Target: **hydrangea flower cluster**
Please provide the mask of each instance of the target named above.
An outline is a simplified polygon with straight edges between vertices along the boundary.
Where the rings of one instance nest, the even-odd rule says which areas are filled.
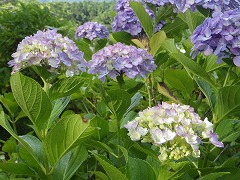
[[[216,11],[223,11],[221,12],[228,10],[239,8],[240,8],[240,0],[195,0],[197,3],[197,5],[201,5],[204,8],[208,9],[212,9]]]
[[[79,51],[77,47],[74,42],[67,37],[62,37],[62,35],[58,33],[56,29],[52,30],[48,30],[44,32],[43,31],[39,31],[35,34],[33,36],[29,36],[22,40],[19,44],[16,52],[12,54],[13,60],[9,61],[8,65],[13,66],[13,73],[19,70],[28,66],[35,65],[46,65],[51,67],[51,70],[61,70],[66,71],[66,76],[71,76],[80,72],[78,71],[85,71],[86,66],[86,62],[83,57],[83,52]]]
[[[139,49],[134,46],[127,46],[121,43],[116,43],[116,44],[109,46],[106,47],[100,50],[92,56],[92,60],[88,62],[88,69],[89,67],[88,73],[93,74],[99,74],[98,78],[103,82],[106,80],[106,76],[108,76],[113,79],[114,79],[118,76],[123,74],[124,73],[130,78],[135,78],[136,76],[145,77],[145,75],[151,72],[156,69],[156,64],[155,66],[153,57],[144,50],[139,48]]]
[[[158,7],[161,6],[167,5],[171,5],[173,6],[175,11],[178,12],[184,12],[188,9],[195,9],[196,3],[197,2],[194,2],[198,0],[144,0],[147,4],[148,3],[152,4]]]
[[[217,147],[224,147],[223,143],[218,140],[218,136],[213,130],[213,125],[206,117],[203,122],[198,114],[194,112],[193,108],[187,105],[181,105],[173,103],[171,104],[163,102],[162,104],[151,108],[146,109],[140,112],[138,117],[137,117],[132,121],[128,122],[124,127],[128,130],[128,134],[133,141],[141,140],[141,142],[147,142],[152,143],[160,148],[160,152],[159,159],[162,161],[169,159],[177,160],[186,156],[192,155],[199,158],[200,154],[199,145],[203,143],[202,139],[209,138],[210,142]]]
[[[233,58],[234,56],[233,61],[236,66],[240,66],[240,11],[238,9],[232,10],[222,12],[213,12],[212,18],[208,18],[200,25],[196,28],[191,37],[191,40],[194,45],[192,51],[194,52],[193,59],[199,52],[203,52],[205,55],[209,55],[213,53],[218,56],[217,63],[221,63],[223,58],[229,58],[232,53]]]
[[[77,28],[77,30],[75,36],[76,39],[80,37],[81,38],[86,38],[92,40],[98,38],[107,38],[109,36],[109,32],[108,31],[103,25],[99,24],[96,22],[87,22]]]
[[[133,10],[130,5],[130,1],[132,0],[118,0],[115,7],[115,10],[118,12],[114,19],[112,23],[112,30],[115,32],[124,31],[129,33],[134,36],[139,34],[142,30],[142,26],[138,19],[138,18]],[[155,18],[155,14],[154,13],[151,9],[146,6],[145,5],[146,11],[153,20]],[[161,26],[158,26],[158,30],[160,30]],[[141,2],[142,1],[136,0],[133,1]]]

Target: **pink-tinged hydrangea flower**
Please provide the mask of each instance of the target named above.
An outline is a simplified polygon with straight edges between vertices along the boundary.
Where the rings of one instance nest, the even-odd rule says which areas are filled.
[[[199,52],[203,52],[207,56],[213,53],[218,57],[217,62],[221,63],[223,58],[228,58],[233,57],[233,61],[236,66],[240,66],[240,11],[237,9],[233,10],[222,12],[224,13],[218,11],[213,13],[212,18],[208,18],[200,25],[196,28],[191,37],[191,40],[194,45],[192,51],[194,52],[193,59]]]
[[[149,73],[156,69],[156,64],[155,66],[153,57],[144,50],[143,49],[139,49],[134,46],[128,46],[121,43],[116,43],[116,44],[109,46],[106,47],[98,51],[97,53],[93,54],[92,59],[88,64],[88,69],[89,67],[88,73],[93,74],[98,74],[98,78],[103,82],[105,81],[106,77],[107,76],[108,76],[113,79],[114,79],[118,76],[125,74],[130,78],[134,78],[137,76],[144,77]]]
[[[138,117],[131,121],[127,123],[124,127],[128,130],[128,134],[133,141],[141,140],[141,142],[147,142],[152,143],[160,148],[160,153],[159,158],[162,162],[168,159],[173,159],[177,160],[186,156],[192,155],[196,157],[200,157],[200,152],[199,147],[202,143],[204,139],[208,138],[213,145],[217,147],[224,147],[223,143],[218,140],[218,136],[213,130],[213,125],[206,117],[204,121],[202,121],[198,114],[194,112],[194,109],[188,105],[170,104],[163,102],[162,104],[151,108],[146,109],[140,112]]]
[[[76,39],[80,37],[81,38],[86,38],[92,40],[98,38],[108,38],[109,34],[108,30],[102,25],[97,23],[98,22],[87,22],[77,28],[77,30],[75,36]]]
[[[13,73],[31,65],[43,65],[51,68],[51,70],[61,70],[65,71],[67,76],[71,76],[75,74],[79,74],[80,71],[86,71],[86,62],[83,57],[83,52],[79,51],[77,47],[74,42],[67,37],[62,37],[62,35],[58,33],[56,29],[53,30],[39,31],[32,36],[29,36],[22,40],[19,44],[16,52],[12,54],[13,60],[9,61],[8,65],[13,66]]]

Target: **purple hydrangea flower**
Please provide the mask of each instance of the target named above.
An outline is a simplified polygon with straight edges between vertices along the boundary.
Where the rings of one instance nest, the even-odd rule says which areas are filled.
[[[77,30],[75,36],[76,39],[80,37],[81,38],[86,38],[92,40],[98,38],[107,38],[109,36],[109,32],[108,31],[103,25],[99,24],[96,22],[87,22],[77,28]]]
[[[212,9],[216,11],[221,11],[223,12],[228,10],[235,9],[240,7],[240,0],[194,0],[197,1],[197,5],[199,5],[203,7],[204,8]]]
[[[12,54],[13,60],[9,61],[8,65],[13,66],[13,73],[19,70],[28,66],[35,65],[45,65],[50,66],[51,70],[64,70],[67,76],[71,76],[77,74],[81,71],[86,71],[86,62],[83,57],[83,52],[79,51],[77,47],[74,42],[67,37],[62,37],[62,35],[58,33],[56,29],[53,30],[39,31],[35,35],[29,36],[22,40],[19,44],[16,52]]]
[[[112,30],[115,32],[124,31],[129,33],[134,36],[135,35],[139,34],[142,30],[142,26],[137,17],[132,9],[126,9],[123,11],[119,11],[115,17],[112,23]]]
[[[147,3],[153,4],[154,5],[158,7],[161,6],[167,5],[171,5],[173,6],[175,11],[178,12],[184,12],[188,9],[194,10],[196,5],[195,0],[143,0]]]
[[[194,52],[193,59],[199,52],[203,52],[207,56],[213,53],[218,57],[217,62],[221,63],[223,58],[229,58],[230,56],[229,54],[234,57],[233,61],[237,67],[240,65],[240,11],[237,9],[231,10],[223,12],[217,11],[213,13],[212,18],[208,18],[200,25],[196,28],[191,37],[191,40],[194,46],[193,45],[192,51]]]
[[[153,57],[144,50],[143,49],[139,49],[134,46],[127,46],[121,43],[116,43],[116,44],[103,48],[92,56],[92,60],[88,62],[88,69],[89,67],[88,73],[93,74],[98,74],[98,78],[103,82],[105,81],[106,77],[107,76],[108,76],[113,79],[114,79],[118,76],[124,73],[130,78],[134,78],[137,76],[143,77],[145,78],[147,74],[151,72],[156,69],[156,64],[155,66]]]
[[[138,18],[133,10],[130,5],[131,0],[118,0],[115,7],[115,10],[118,12],[114,19],[112,23],[112,30],[115,32],[124,31],[129,33],[134,36],[137,35],[142,32],[142,26],[138,19]],[[145,8],[146,11],[153,20],[155,19],[155,15],[153,11],[144,4]],[[140,2],[142,1],[134,0]]]

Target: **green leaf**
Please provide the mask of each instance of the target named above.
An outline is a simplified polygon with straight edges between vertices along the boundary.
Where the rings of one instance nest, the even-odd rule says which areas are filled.
[[[221,121],[219,124],[216,129],[216,133],[218,134],[219,138],[222,142],[232,142],[236,140],[240,135],[240,124],[239,120],[228,119]]]
[[[128,179],[124,174],[111,164],[103,159],[103,158],[95,154],[94,155],[95,157],[99,162],[110,178],[110,179],[115,180],[126,180]]]
[[[127,177],[132,180],[137,180],[141,179],[148,180],[156,180],[156,176],[154,171],[150,164],[143,160],[130,157],[129,156],[126,168],[127,170]]]
[[[49,90],[49,96],[51,100],[52,100],[64,97],[69,96],[78,90],[80,90],[79,89],[83,83],[83,79],[81,77],[75,76],[73,77],[69,77],[62,79],[59,80],[55,83],[53,85]]]
[[[50,76],[51,78],[51,74],[45,67],[39,66],[31,66],[32,69],[42,78],[46,81],[49,80]]]
[[[29,168],[26,164],[22,163],[0,163],[0,169],[11,174],[20,175],[27,175],[33,177],[37,176],[36,175],[34,171]]]
[[[98,177],[102,180],[109,180],[108,176],[103,173],[104,172],[96,171],[91,172],[97,177]],[[96,179],[97,179],[97,178],[96,177]]]
[[[217,89],[213,86],[204,80],[203,80],[200,78],[194,77],[196,78],[194,78],[200,89],[203,93],[207,99],[209,105],[212,111],[214,110],[216,103]]]
[[[122,151],[125,161],[128,162],[128,150],[125,148],[119,145],[118,146],[121,151]]]
[[[60,98],[55,100],[52,102],[52,106],[53,108],[50,116],[49,119],[47,126],[47,128],[48,130],[61,114],[66,107],[70,101],[70,96],[68,96],[66,97]]]
[[[47,153],[48,151],[47,155],[52,166],[54,167],[61,158],[62,157],[74,147],[80,144],[83,140],[91,135],[93,131],[93,128],[89,127],[89,122],[86,122],[82,121],[82,119],[80,115],[79,115],[73,114],[75,115],[70,115],[60,119],[47,135],[45,141],[45,145]]]
[[[137,39],[132,39],[131,41],[136,45],[141,48],[144,49],[146,48],[142,42]]]
[[[111,34],[110,35],[110,39],[111,39],[116,42],[121,42],[127,45],[130,45],[131,43],[132,35],[126,32],[115,32]]]
[[[216,108],[217,118],[216,120],[219,122],[223,119],[229,115],[232,116],[237,114],[238,115],[239,115],[240,109],[240,86],[227,86],[229,87],[224,87],[219,90],[218,92],[216,104],[217,104]]]
[[[92,118],[90,123],[93,128],[94,126],[97,130],[97,132],[92,135],[97,138],[99,139],[97,140],[101,140],[106,137],[109,132],[109,128],[108,121],[105,119],[103,119],[97,116],[96,116]]]
[[[174,21],[174,22],[168,24],[163,27],[162,30],[165,31],[166,34],[171,33],[178,32],[176,31],[187,29],[187,25],[182,19],[178,18],[177,17]]]
[[[172,53],[179,53],[179,51],[176,47],[174,40],[175,39],[168,39],[163,42],[161,47],[167,51],[167,52]]]
[[[41,86],[34,80],[21,74],[22,73],[18,72],[12,75],[10,81],[13,94],[18,104],[26,115],[27,115],[32,122],[37,131],[39,136],[39,131],[45,128],[46,125],[52,109],[51,103],[47,95],[43,90]]]
[[[131,103],[131,98],[129,94],[125,91],[121,89],[117,89],[119,90],[112,90],[108,91],[102,90],[101,95],[102,93],[102,97],[105,103],[114,115],[118,120],[121,120],[123,116],[126,112]]]
[[[8,121],[6,119],[4,115],[4,114],[3,110],[0,115],[0,125],[14,137],[25,149],[29,154],[30,157],[34,160],[36,164],[39,168],[40,169],[44,172],[46,172],[45,168],[43,166],[39,160],[38,159],[30,145],[21,138],[15,134],[15,133]]]
[[[83,40],[82,39],[77,41],[76,42],[77,47],[78,45],[79,51],[80,49],[83,53],[84,51],[84,58],[87,60],[91,60],[92,59],[92,55],[93,53],[90,48],[88,43],[87,43]]]
[[[150,40],[150,45],[152,57],[153,55],[154,57],[160,48],[163,42],[165,41],[167,37],[164,31],[160,31],[158,32],[152,36],[152,38]]]
[[[180,91],[186,100],[189,100],[191,96],[194,89],[194,85],[193,81],[189,76],[187,72],[180,69],[176,69],[172,70],[170,69],[165,71],[165,76],[166,84],[170,85],[170,87],[172,87]]]
[[[100,49],[104,48],[107,43],[107,39],[105,37],[104,39],[100,39],[96,41],[94,45],[95,45],[95,52],[99,51]]]
[[[203,22],[205,18],[199,11],[193,12],[192,11],[188,9],[185,13],[179,13],[178,16],[180,18],[186,23],[187,23],[188,26],[191,32],[191,33],[195,30],[197,26]]]
[[[78,146],[63,156],[57,164],[53,174],[53,179],[64,180],[69,180],[74,174],[85,160],[87,159],[88,153],[85,147],[83,146]]]
[[[131,3],[130,1],[130,4],[135,13],[139,20],[145,32],[149,39],[151,39],[153,31],[153,24],[152,19],[146,11],[142,4],[141,3],[132,1]]]
[[[4,144],[2,147],[2,151],[10,153],[16,152],[17,143],[15,139],[12,137],[10,137]]]
[[[207,56],[205,61],[204,62],[203,66],[208,73],[213,71],[217,69],[222,67],[226,67],[227,66],[226,63],[217,64],[216,62],[217,58],[217,56],[213,55],[209,55],[211,56]]]
[[[214,86],[214,83],[213,82],[206,71],[197,63],[191,59],[185,56],[184,54],[180,53],[171,53],[170,56],[172,57],[180,63],[186,68],[186,70],[190,71],[190,72],[198,77],[200,77],[210,84],[210,85]]]
[[[230,172],[218,172],[214,173],[211,173],[200,178],[199,180],[212,180],[219,179],[219,178],[228,174],[230,174]]]

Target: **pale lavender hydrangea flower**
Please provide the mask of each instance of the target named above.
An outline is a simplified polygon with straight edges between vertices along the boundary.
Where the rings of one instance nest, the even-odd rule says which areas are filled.
[[[141,140],[141,142],[148,142],[160,147],[160,153],[159,158],[162,162],[168,159],[173,159],[177,160],[186,156],[192,155],[196,157],[200,156],[199,146],[203,143],[203,139],[208,138],[213,145],[217,147],[224,147],[223,143],[218,140],[218,136],[213,130],[213,125],[206,117],[203,122],[198,114],[194,112],[193,108],[187,105],[180,105],[174,103],[170,104],[163,102],[162,104],[151,108],[146,109],[140,112],[138,117],[131,121],[127,123],[124,127],[128,130],[128,134],[133,141]]]
[[[143,49],[139,49],[134,46],[128,46],[121,43],[116,43],[116,44],[109,46],[106,47],[97,52],[98,53],[93,54],[92,59],[88,64],[88,69],[89,67],[88,73],[93,74],[98,74],[98,78],[103,82],[105,81],[106,77],[107,76],[108,76],[113,79],[123,74],[127,74],[125,75],[130,78],[135,78],[136,76],[145,77],[149,73],[156,69],[156,64],[155,66],[153,57],[144,50]]]
[[[83,52],[79,51],[77,47],[74,42],[67,37],[62,37],[62,35],[58,33],[56,29],[53,30],[39,31],[35,35],[29,36],[22,40],[19,44],[16,52],[12,54],[13,60],[9,61],[8,65],[13,66],[13,73],[31,65],[43,65],[48,67],[52,70],[61,70],[65,71],[67,76],[71,76],[75,74],[79,74],[80,71],[86,71],[86,62],[83,57]]]
[[[75,36],[76,39],[80,37],[81,38],[86,38],[92,40],[98,38],[107,38],[109,36],[109,32],[108,31],[103,25],[99,24],[96,22],[87,22],[77,28],[77,30]]]
[[[233,61],[236,66],[240,66],[240,11],[237,9],[233,10],[222,12],[224,13],[218,11],[213,13],[212,18],[208,18],[200,25],[196,28],[191,37],[191,40],[194,45],[192,51],[194,52],[193,59],[199,52],[203,52],[207,56],[213,53],[218,56],[217,63],[221,63],[223,58],[230,58],[230,54],[233,58]]]

